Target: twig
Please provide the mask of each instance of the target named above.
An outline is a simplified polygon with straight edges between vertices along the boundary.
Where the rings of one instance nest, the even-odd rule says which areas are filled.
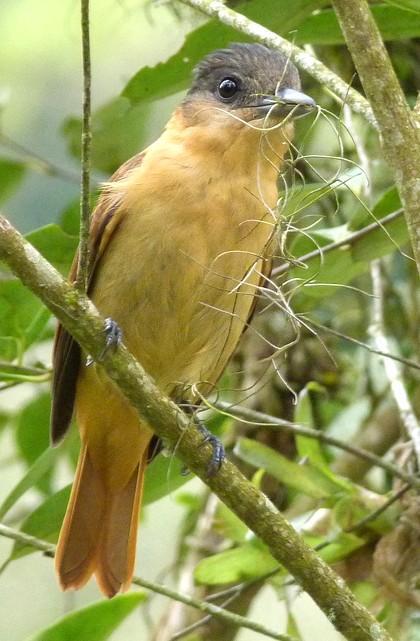
[[[81,146],[81,186],[80,209],[80,235],[79,244],[78,267],[76,285],[82,291],[86,291],[89,259],[90,195],[91,138],[91,71],[90,48],[89,7],[89,0],[81,0],[82,57],[83,59],[83,108],[82,123]]]
[[[417,362],[376,348],[369,344],[347,335],[317,322],[312,319],[308,319],[305,315],[304,319],[306,323],[333,335],[364,348],[370,352],[387,359],[391,359],[409,367],[416,369],[420,369],[420,364]]]
[[[338,241],[332,242],[326,245],[301,256],[294,261],[287,261],[281,265],[273,269],[271,277],[274,278],[279,276],[286,272],[293,266],[293,262],[300,264],[304,264],[313,259],[324,255],[334,250],[356,244],[359,240],[373,231],[390,223],[402,215],[404,210],[401,208],[351,234],[347,237]],[[318,323],[314,320],[305,318],[305,322],[345,340],[353,343],[366,349],[371,352],[397,361],[411,368],[420,369],[420,364],[413,360],[379,350],[364,342],[349,336],[326,326]]]
[[[352,444],[366,450],[378,456],[384,456],[400,437],[401,432],[399,415],[397,409],[391,399],[386,399],[377,406],[367,422],[362,425],[352,439]],[[357,482],[364,477],[370,468],[371,464],[351,454],[343,452],[337,456],[332,465],[332,470],[336,473],[349,479]]]
[[[316,58],[284,38],[229,8],[220,0],[180,0],[185,4],[193,7],[212,17],[216,17],[223,23],[243,33],[268,46],[281,51],[320,83],[324,85],[345,102],[356,112],[362,115],[375,129],[377,125],[371,108],[368,102],[360,93],[353,89],[337,75]]]
[[[236,406],[226,402],[218,401],[210,406],[222,412],[228,416],[241,420],[251,427],[261,426],[270,429],[278,429],[288,431],[298,435],[305,436],[344,450],[381,468],[404,481],[412,487],[420,488],[420,478],[408,474],[391,463],[368,451],[355,446],[317,430],[292,423],[288,421],[271,416],[261,412],[240,406]]]
[[[80,176],[71,170],[64,168],[52,163],[9,137],[5,133],[1,132],[0,135],[0,145],[5,147],[22,156],[22,160],[28,167],[37,171],[42,174],[63,179],[67,181],[80,183]]]
[[[170,637],[169,641],[177,641],[186,635],[195,630],[201,627],[210,623],[212,618],[212,615],[207,615],[178,631]],[[238,591],[227,598],[223,602],[219,607],[225,608],[238,598],[240,595],[240,591]]]
[[[18,365],[13,364],[7,361],[0,360],[0,369],[3,372],[8,372],[23,375],[44,376],[46,377],[51,375],[51,369],[42,367],[33,367]]]
[[[293,641],[290,636],[271,631],[264,626],[251,621],[245,617],[233,613],[223,609],[219,606],[209,602],[200,600],[188,595],[182,594],[170,588],[137,577],[133,577],[133,583],[142,587],[146,588],[175,600],[179,601],[196,609],[237,626],[253,630],[270,638],[277,639],[281,641]]]
[[[396,492],[379,507],[352,525],[346,528],[342,528],[341,532],[348,534],[360,530],[370,523],[375,520],[406,493],[410,488],[410,486],[406,484]],[[326,539],[314,547],[317,551],[321,551],[333,543],[337,537],[337,533],[334,537]],[[311,519],[312,528],[303,530],[307,533],[310,533],[312,529],[316,530],[317,525],[316,520],[316,512]],[[322,513],[319,518],[319,522],[324,521],[324,510],[322,509],[318,511]]]
[[[174,600],[179,601],[196,609],[235,625],[252,630],[270,638],[280,641],[297,641],[288,635],[279,634],[263,626],[244,617],[230,612],[216,605],[195,598],[172,589],[160,584],[137,577],[133,577],[132,583],[136,585],[165,596]],[[49,557],[54,557],[56,546],[41,539],[16,530],[0,523],[0,536],[11,539],[25,546],[29,546],[42,552]]]
[[[393,397],[398,409],[402,423],[409,438],[412,440],[417,460],[417,467],[420,468],[420,427],[409,399],[400,368],[395,361],[384,358],[383,361],[385,371]],[[388,340],[385,333],[383,313],[383,300],[384,296],[383,289],[381,270],[379,261],[373,261],[371,267],[371,274],[374,297],[372,303],[372,322],[370,328],[370,332],[377,347],[382,351],[387,352],[389,348]]]
[[[273,557],[289,571],[300,585],[315,601],[335,626],[350,641],[390,641],[391,637],[367,609],[363,607],[335,573],[304,541],[292,526],[261,491],[246,479],[230,461],[225,460],[217,474],[209,478],[207,470],[212,451],[211,445],[203,442],[202,435],[191,419],[177,405],[167,398],[123,345],[104,353],[104,321],[89,299],[74,288],[13,227],[6,219],[0,217],[0,257],[31,291],[40,298],[87,353],[91,354],[137,411],[141,420],[151,426],[157,435],[168,442],[191,471],[198,475],[240,519],[268,546]]]
[[[0,536],[11,539],[23,545],[32,547],[42,552],[47,556],[54,557],[55,551],[55,545],[27,534],[14,529],[1,523],[0,524]]]
[[[401,208],[368,225],[354,232],[345,238],[338,241],[332,242],[320,248],[307,253],[296,259],[295,263],[305,263],[315,258],[320,257],[336,249],[347,246],[351,246],[357,243],[360,239],[381,227],[382,228],[402,215],[404,210]],[[288,271],[293,265],[293,261],[286,261],[286,262],[272,270],[272,277],[276,277]]]
[[[173,636],[175,630],[185,626],[185,609],[179,601],[166,610],[162,619],[159,623],[151,641],[166,641]],[[214,494],[207,492],[204,498],[204,503],[203,510],[198,517],[193,533],[193,537],[199,541],[203,541],[208,535],[213,522],[218,503],[217,499]],[[183,562],[177,585],[178,590],[183,593],[192,591],[194,587],[194,570],[201,556],[196,546],[191,546]]]
[[[384,504],[355,523],[351,526],[342,531],[346,533],[350,533],[359,530],[378,518],[382,514],[393,504],[401,498],[410,488],[409,484],[404,484],[399,490],[394,493],[388,498]]]

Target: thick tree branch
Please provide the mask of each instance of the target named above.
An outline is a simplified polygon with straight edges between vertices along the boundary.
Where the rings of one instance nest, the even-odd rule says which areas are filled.
[[[341,27],[364,89],[377,121],[385,158],[393,170],[397,186],[403,203],[415,259],[420,274],[420,131],[417,125],[414,113],[410,111],[399,83],[382,39],[366,0],[333,0],[333,4],[339,19]]]
[[[297,46],[275,33],[229,8],[220,0],[181,0],[182,2],[195,8],[212,17],[218,18],[223,23],[243,33],[268,46],[281,51],[291,58],[297,65],[343,100],[356,112],[360,114],[372,125],[376,128],[377,124],[371,108],[368,102],[360,93],[353,89],[337,75],[316,58]]]
[[[273,556],[292,574],[299,585],[308,592],[339,631],[350,641],[391,641],[391,637],[365,608],[360,604],[338,576],[305,543],[290,524],[276,509],[266,496],[244,477],[232,463],[225,461],[215,477],[208,478],[206,472],[212,446],[203,443],[202,434],[176,404],[166,398],[122,344],[114,352],[105,352],[101,365],[137,410],[141,419],[149,424],[161,438],[170,443],[180,457],[255,534],[267,545]],[[5,261],[15,274],[43,301],[87,352],[97,361],[103,352],[104,345],[103,320],[87,297],[76,291],[11,225],[6,219],[0,217],[0,260]]]

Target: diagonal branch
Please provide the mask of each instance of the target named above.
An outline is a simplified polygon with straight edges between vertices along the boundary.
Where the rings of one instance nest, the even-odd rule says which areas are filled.
[[[20,235],[6,219],[0,217],[0,257],[32,292],[40,298],[88,353],[102,366],[108,375],[137,410],[141,419],[149,424],[157,434],[172,446],[191,471],[204,481],[215,493],[268,547],[273,557],[293,575],[298,583],[315,601],[339,631],[350,641],[391,641],[391,637],[368,610],[364,608],[328,565],[323,562],[261,491],[246,479],[232,463],[225,461],[217,474],[209,479],[206,472],[212,446],[204,444],[202,434],[180,408],[163,394],[124,346],[120,346],[113,352],[103,353],[105,339],[103,320],[89,299],[74,288]]]

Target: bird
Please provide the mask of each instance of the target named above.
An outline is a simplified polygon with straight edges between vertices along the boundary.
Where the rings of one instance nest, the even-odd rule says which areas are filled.
[[[122,333],[124,343],[162,391],[175,401],[191,406],[215,388],[251,318],[261,286],[271,269],[270,251],[275,233],[275,210],[278,197],[277,180],[293,137],[294,117],[313,110],[316,102],[302,92],[298,71],[287,55],[260,44],[235,43],[207,55],[194,69],[191,86],[156,141],[122,165],[104,185],[90,223],[87,293],[99,311],[111,321],[109,327]],[[77,342],[58,324],[53,351],[51,438],[54,445],[62,441],[74,414],[81,435],[81,448],[69,502],[58,540],[55,564],[61,588],[80,589],[93,574],[102,593],[109,598],[130,587],[135,564],[137,531],[145,471],[154,441],[152,426],[146,424],[97,363],[90,364]],[[78,261],[77,253],[68,279],[76,281]],[[216,467],[223,463],[219,447]]]

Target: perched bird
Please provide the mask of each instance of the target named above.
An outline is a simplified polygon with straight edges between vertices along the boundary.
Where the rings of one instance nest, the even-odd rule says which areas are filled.
[[[258,290],[270,268],[270,245],[275,227],[278,175],[293,132],[292,117],[314,108],[314,100],[300,92],[300,80],[295,66],[282,54],[258,44],[236,44],[210,54],[195,68],[192,86],[155,143],[122,165],[104,187],[91,222],[88,294],[99,310],[121,327],[125,343],[160,388],[174,400],[192,403],[215,386],[231,357],[252,314]],[[55,339],[52,418],[52,442],[57,443],[65,433],[75,411],[82,444],[73,487],[57,546],[56,567],[62,588],[81,588],[93,573],[102,592],[110,597],[130,586],[135,559],[136,538],[144,476],[153,433],[97,363],[88,367],[79,346],[60,325]],[[76,279],[77,256],[69,278]]]

